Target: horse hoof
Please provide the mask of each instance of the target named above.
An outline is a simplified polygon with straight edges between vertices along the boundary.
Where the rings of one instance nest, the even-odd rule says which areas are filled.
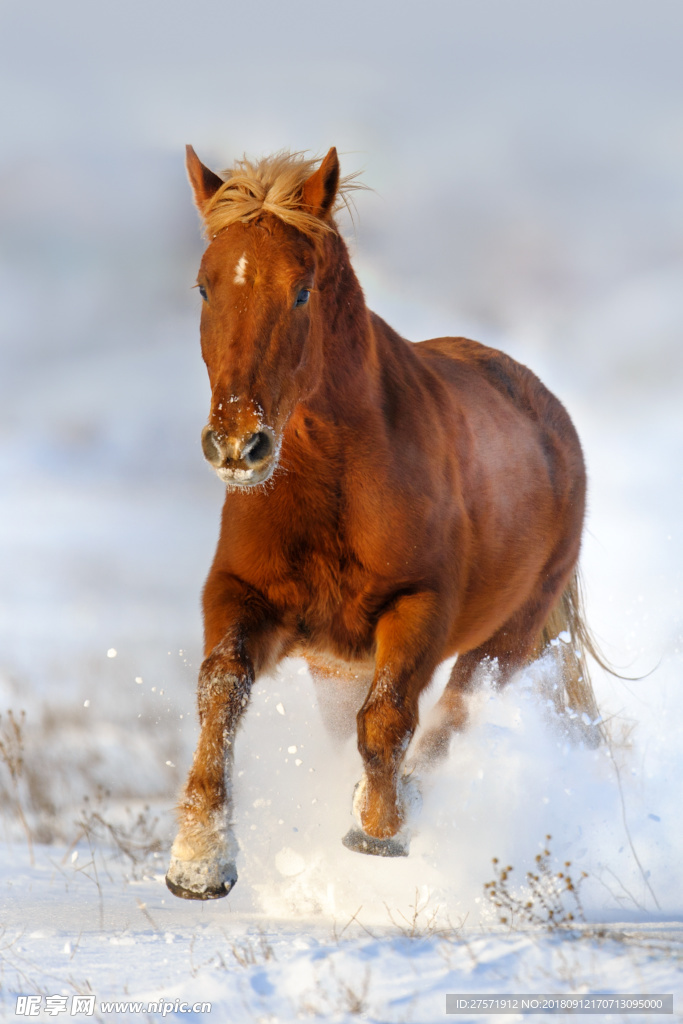
[[[201,900],[218,899],[227,896],[236,884],[237,874],[234,864],[227,860],[210,860],[206,859],[184,860],[172,855],[170,867],[165,879],[168,889],[178,898]]]
[[[218,888],[207,889],[202,891],[198,891],[186,888],[172,881],[168,874],[164,879],[168,888],[176,897],[185,899],[200,900],[220,899],[228,895],[236,883],[236,878],[225,882]]]
[[[359,828],[351,828],[343,838],[342,843],[347,849],[369,855],[385,857],[407,857],[409,853],[409,841],[396,837],[378,838],[369,835]]]

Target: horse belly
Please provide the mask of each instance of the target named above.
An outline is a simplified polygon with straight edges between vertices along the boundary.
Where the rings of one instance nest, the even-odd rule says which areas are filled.
[[[528,422],[518,423],[514,432],[515,444],[511,444],[505,431],[497,431],[487,437],[484,429],[479,436],[483,443],[470,473],[466,497],[472,542],[466,552],[459,553],[463,589],[451,635],[459,654],[478,647],[497,631],[543,587],[544,578],[558,558],[571,548],[578,557],[583,517],[582,486],[578,486],[580,500],[574,504],[569,497],[574,488],[568,478],[559,489],[553,480],[537,429]]]

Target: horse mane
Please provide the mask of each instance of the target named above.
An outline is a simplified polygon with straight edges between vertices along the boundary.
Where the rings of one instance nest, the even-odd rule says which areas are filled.
[[[328,231],[337,231],[332,218],[324,220],[301,207],[303,186],[321,160],[317,158],[307,158],[303,152],[281,151],[273,155],[254,162],[245,157],[220,174],[224,181],[204,207],[202,214],[207,237],[212,238],[221,230],[239,221],[247,223],[266,213],[272,214],[315,241]],[[358,171],[341,178],[332,214],[342,207],[350,209],[349,194],[354,190],[368,187],[356,181]]]

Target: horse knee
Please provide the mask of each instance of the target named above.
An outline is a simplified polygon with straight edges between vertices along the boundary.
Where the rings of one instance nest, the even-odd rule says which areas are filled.
[[[364,705],[357,715],[358,739],[358,748],[369,771],[395,770],[402,759],[415,729],[415,715],[404,709],[400,709],[385,701],[373,701]]]
[[[248,703],[253,681],[253,673],[248,665],[239,663],[217,647],[203,662],[199,672],[197,698],[200,722],[210,713],[221,713],[228,726],[242,714]]]

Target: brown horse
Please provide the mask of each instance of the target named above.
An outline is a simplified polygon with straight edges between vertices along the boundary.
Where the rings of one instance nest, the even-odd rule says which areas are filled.
[[[502,683],[551,643],[563,653],[569,715],[587,720],[598,716],[579,649],[585,637],[577,603],[576,572],[584,516],[585,474],[580,443],[565,409],[529,370],[500,352],[463,338],[440,338],[411,345],[368,309],[332,215],[352,183],[340,180],[337,153],[332,149],[321,163],[283,154],[257,164],[241,161],[222,178],[204,166],[189,146],[186,166],[209,241],[197,279],[202,300],[201,344],[212,391],[210,417],[202,435],[203,453],[227,487],[219,543],[204,590],[205,652],[197,689],[201,736],[179,807],[180,825],[166,882],[174,894],[202,900],[227,895],[236,880],[231,794],[233,741],[255,679],[289,655],[305,656],[318,688],[347,687],[347,698],[362,680],[356,731],[365,771],[353,802],[358,824],[343,840],[352,850],[387,856],[408,853],[406,751],[418,724],[418,700],[441,662],[457,654],[456,664],[414,761],[423,767],[446,753],[451,733],[466,724],[465,698],[481,660],[495,663]]]

